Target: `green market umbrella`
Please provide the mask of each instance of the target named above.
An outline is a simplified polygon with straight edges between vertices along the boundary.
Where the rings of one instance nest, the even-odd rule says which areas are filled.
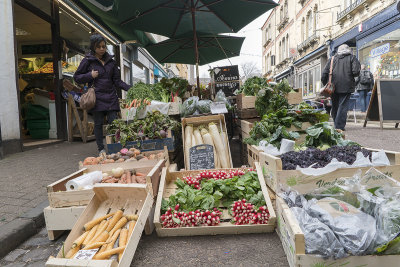
[[[214,36],[219,33],[233,32],[237,32],[253,20],[267,11],[278,5],[272,0],[160,0],[156,1],[130,0],[122,0],[118,2],[114,1],[113,11],[120,20],[122,26],[129,27],[166,36],[172,38],[179,36],[193,37],[193,48],[195,55],[195,59],[197,74],[197,85],[199,89],[198,67],[199,63],[199,46],[198,36],[210,35]]]
[[[198,63],[202,65],[230,57],[239,56],[242,45],[245,38],[243,37],[220,36],[220,35],[215,37],[211,36],[198,36],[198,45],[199,59],[197,63],[196,58],[196,54],[194,48],[194,42],[193,37],[181,37],[169,39],[158,43],[149,45],[145,47],[150,54],[158,61],[161,63],[171,63],[194,64]]]

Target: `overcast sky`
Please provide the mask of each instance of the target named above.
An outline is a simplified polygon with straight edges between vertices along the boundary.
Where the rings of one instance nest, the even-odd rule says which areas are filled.
[[[240,70],[240,64],[247,62],[256,62],[260,72],[262,68],[262,39],[261,28],[269,15],[270,11],[267,12],[249,24],[236,34],[230,34],[233,36],[237,36],[246,37],[241,50],[241,55],[237,57],[230,58],[230,62],[228,59],[217,61],[213,63],[201,66],[200,67],[200,77],[209,77],[208,70],[210,67],[212,68],[220,66],[239,65],[239,72]]]

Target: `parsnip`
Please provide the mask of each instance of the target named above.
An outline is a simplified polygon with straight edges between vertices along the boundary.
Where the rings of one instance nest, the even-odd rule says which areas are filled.
[[[82,244],[83,247],[85,247],[91,240],[95,235],[97,230],[99,226],[99,224],[95,226],[90,230],[90,231],[88,235],[86,237]],[[105,224],[105,221],[104,222]]]
[[[117,223],[121,218],[123,216],[123,212],[120,208],[116,213],[115,211],[115,215],[110,219],[110,223],[108,225],[106,229],[107,232],[110,232]]]
[[[122,229],[120,233],[119,242],[118,246],[120,247],[122,246],[126,246],[127,242],[128,234],[128,229],[124,229],[126,228]],[[123,254],[123,251],[119,253],[118,257],[118,261],[120,262]]]
[[[120,235],[121,229],[119,229],[116,231],[115,232],[112,237],[110,243],[107,244],[106,252],[107,251],[113,249],[115,243],[119,235]]]
[[[95,260],[102,260],[106,259],[111,256],[115,254],[117,254],[124,251],[125,247],[126,246],[122,246],[115,248],[101,253],[97,253],[93,258]]]
[[[196,141],[195,137],[192,133],[191,139],[192,137],[192,141],[190,142],[192,142],[192,146],[191,147],[197,146],[198,145]]]
[[[103,241],[104,242],[99,242],[93,243],[85,247],[83,250],[87,250],[94,249],[98,248],[104,245],[107,245],[107,243]]]
[[[226,155],[227,155],[225,147],[220,134],[218,130],[218,128],[215,123],[209,123],[209,132],[212,138],[216,148],[218,156],[221,163],[221,167],[224,168],[229,168],[230,166],[230,164],[228,162]]]
[[[83,242],[89,233],[89,231],[85,232],[73,242],[72,248],[75,248],[76,246],[80,246]]]

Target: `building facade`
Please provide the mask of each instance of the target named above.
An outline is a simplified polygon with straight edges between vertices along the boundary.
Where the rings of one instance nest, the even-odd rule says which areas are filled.
[[[396,9],[395,0],[341,0],[337,1],[317,0],[280,0],[278,5],[270,14],[262,28],[263,62],[263,75],[268,78],[276,80],[287,78],[293,87],[303,89],[303,99],[315,98],[322,87],[320,80],[322,71],[329,57],[334,54],[338,46],[345,43],[349,45],[361,62],[367,65],[377,78],[394,78],[400,75],[400,69],[397,65],[399,54],[400,28],[397,24],[398,18],[398,13]]]

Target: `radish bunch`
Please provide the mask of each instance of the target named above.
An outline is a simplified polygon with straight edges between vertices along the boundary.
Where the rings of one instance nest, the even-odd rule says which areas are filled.
[[[205,211],[195,210],[197,211],[191,211],[187,213],[185,212],[179,212],[179,204],[177,204],[174,211],[170,206],[165,214],[161,215],[161,221],[164,228],[192,227],[201,225],[208,226],[214,226],[220,224],[220,218],[223,213],[216,208],[212,211],[207,210]]]
[[[200,189],[200,183],[202,179],[210,179],[221,180],[230,179],[237,176],[241,176],[245,174],[245,171],[244,171],[240,169],[234,169],[232,170],[226,171],[220,170],[214,171],[210,171],[206,170],[201,172],[196,176],[194,177],[190,176],[184,177],[181,179],[184,181],[189,185],[196,189]],[[249,169],[246,171],[253,171],[253,169]]]
[[[231,209],[233,218],[233,223],[235,223],[235,225],[254,224],[267,224],[268,222],[269,216],[269,212],[266,206],[262,206],[257,210],[256,211],[255,206],[250,203],[246,202],[246,199],[245,199],[234,202]]]

